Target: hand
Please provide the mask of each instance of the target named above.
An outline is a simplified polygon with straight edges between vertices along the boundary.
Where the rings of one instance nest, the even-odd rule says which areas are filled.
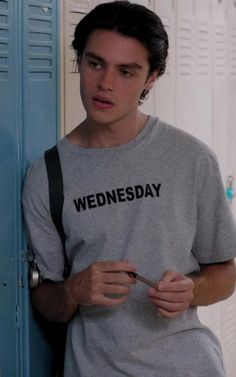
[[[169,318],[173,318],[179,315],[190,306],[193,296],[194,283],[190,278],[184,275],[174,271],[166,271],[163,275],[160,281],[156,282],[156,288],[149,288],[148,293],[149,299],[155,304],[159,313],[163,316]]]
[[[115,262],[96,262],[90,265],[89,267],[77,274],[73,275],[67,279],[66,286],[67,295],[70,295],[70,299],[73,300],[73,304],[90,306],[94,305],[107,306],[116,306],[126,301],[131,291],[130,285],[135,284],[136,280],[124,272],[132,271],[135,272],[136,270],[135,266],[126,261],[119,261]],[[114,297],[110,296],[114,295]]]

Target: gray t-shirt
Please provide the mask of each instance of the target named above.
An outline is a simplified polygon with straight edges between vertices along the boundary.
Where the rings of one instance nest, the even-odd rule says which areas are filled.
[[[200,141],[182,131],[149,116],[147,124],[134,140],[120,146],[108,148],[84,148],[73,146],[65,137],[58,144],[62,167],[64,184],[63,224],[67,236],[66,249],[73,273],[79,272],[95,261],[127,259],[138,267],[138,272],[152,280],[158,280],[166,270],[174,270],[186,274],[199,270],[199,264],[215,263],[230,260],[236,256],[236,226],[227,202],[217,162],[213,152]],[[225,377],[220,344],[211,331],[200,323],[195,308],[190,308],[175,319],[167,319],[159,316],[147,297],[147,287],[141,283],[136,283],[127,301],[119,307],[111,308],[81,306],[69,326],[65,362],[65,377],[200,377]],[[42,277],[56,281],[62,280],[64,262],[61,242],[50,216],[47,179],[44,160],[42,159],[30,167],[24,187],[23,201],[29,241],[35,253]]]

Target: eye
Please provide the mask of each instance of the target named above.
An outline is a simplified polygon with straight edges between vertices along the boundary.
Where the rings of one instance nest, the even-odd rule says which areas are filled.
[[[122,69],[121,72],[122,76],[126,77],[129,78],[127,77],[132,77],[133,76],[133,72],[130,71],[125,69]]]
[[[91,68],[96,69],[96,70],[101,68],[101,64],[97,61],[95,60],[89,60],[88,63]]]

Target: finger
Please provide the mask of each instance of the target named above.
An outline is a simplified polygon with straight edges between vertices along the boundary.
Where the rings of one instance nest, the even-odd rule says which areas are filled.
[[[103,289],[103,294],[119,294],[126,295],[130,294],[131,290],[130,286],[124,285],[108,284],[104,284]]]
[[[176,281],[168,282],[161,281],[158,283],[157,284],[157,290],[160,292],[184,292],[190,290],[191,290],[194,288],[194,284],[192,280],[188,278],[185,277],[184,279]]]
[[[171,319],[176,317],[180,315],[181,313],[182,315],[182,311],[173,311],[171,312],[163,309],[159,309],[158,312],[161,316],[162,317],[168,318]]]
[[[159,308],[157,309],[161,308],[165,310],[171,311],[177,311],[184,310],[189,306],[189,302],[188,301],[178,302],[172,302],[160,300],[150,300]]]
[[[103,302],[101,305],[108,307],[112,307],[121,305],[122,304],[126,301],[127,301],[127,296],[122,296],[124,297],[116,298],[110,298],[104,297]]]
[[[103,278],[103,282],[106,283],[126,284],[136,284],[137,280],[133,277],[128,275],[127,273],[123,272],[115,272],[117,273],[111,272],[105,272]]]
[[[170,287],[172,287],[172,283],[174,282],[181,281],[183,278],[185,276],[175,271],[168,271],[168,270],[164,272],[160,280],[156,283],[157,290],[170,290]]]
[[[188,292],[173,292],[175,293],[169,292],[165,293],[167,292],[162,293],[158,292],[156,294],[152,295],[153,294],[148,294],[149,298],[153,298],[155,300],[159,300],[169,302],[178,303],[187,301],[191,300],[193,295],[191,290],[190,292],[186,291]]]
[[[164,272],[160,280],[159,279],[159,283],[168,283],[180,281],[184,280],[189,279],[187,276],[175,271],[168,271],[168,270]]]
[[[182,276],[182,275],[175,271],[170,271],[168,270],[164,272],[160,280],[160,282],[164,282],[166,283],[171,282],[177,279],[177,281],[180,275]]]
[[[127,286],[112,285],[106,284],[102,284],[99,286],[97,286],[95,290],[87,292],[88,293],[84,295],[82,302],[83,305],[87,305],[91,306],[94,305],[107,305],[112,304],[117,305],[122,302],[123,302],[125,298],[127,298],[131,290],[131,288]],[[116,300],[114,303],[109,300]]]
[[[98,295],[96,299],[92,304],[93,305],[97,305],[107,307],[112,307],[120,305],[126,301],[128,297],[127,295],[121,296],[123,297],[117,297],[113,298],[102,295]]]
[[[171,311],[179,309],[188,307],[189,305],[190,300],[189,299],[185,299],[180,301],[169,301],[165,300],[157,299],[150,298],[150,302],[151,300],[155,305],[155,306],[164,308]]]

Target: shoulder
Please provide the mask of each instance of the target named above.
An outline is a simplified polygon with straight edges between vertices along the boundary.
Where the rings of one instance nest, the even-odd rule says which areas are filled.
[[[206,144],[202,141],[196,137],[185,131],[172,125],[166,123],[162,121],[159,121],[159,127],[161,140],[163,144],[165,144],[171,154],[173,154],[178,161],[178,157],[183,160],[187,162],[193,161],[198,162],[198,165],[206,164],[209,165],[213,165],[218,164],[216,155],[214,151]]]
[[[41,158],[34,162],[27,168],[26,175],[25,179],[24,186],[31,186],[35,187],[35,189],[40,186],[47,181],[46,167],[44,157],[41,157]]]
[[[207,145],[202,141],[196,137],[189,133],[181,129],[162,121],[159,121],[159,127],[163,136],[163,137],[167,138],[169,146],[175,147],[179,146],[179,149],[187,148],[187,151],[191,150],[193,153],[197,153],[201,152],[205,154],[214,154],[210,147]]]
[[[26,172],[25,180],[24,180],[22,197],[23,205],[27,207],[27,206],[37,198],[41,198],[42,199],[48,197],[48,182],[45,162],[44,157],[42,157],[31,164],[28,168]]]

